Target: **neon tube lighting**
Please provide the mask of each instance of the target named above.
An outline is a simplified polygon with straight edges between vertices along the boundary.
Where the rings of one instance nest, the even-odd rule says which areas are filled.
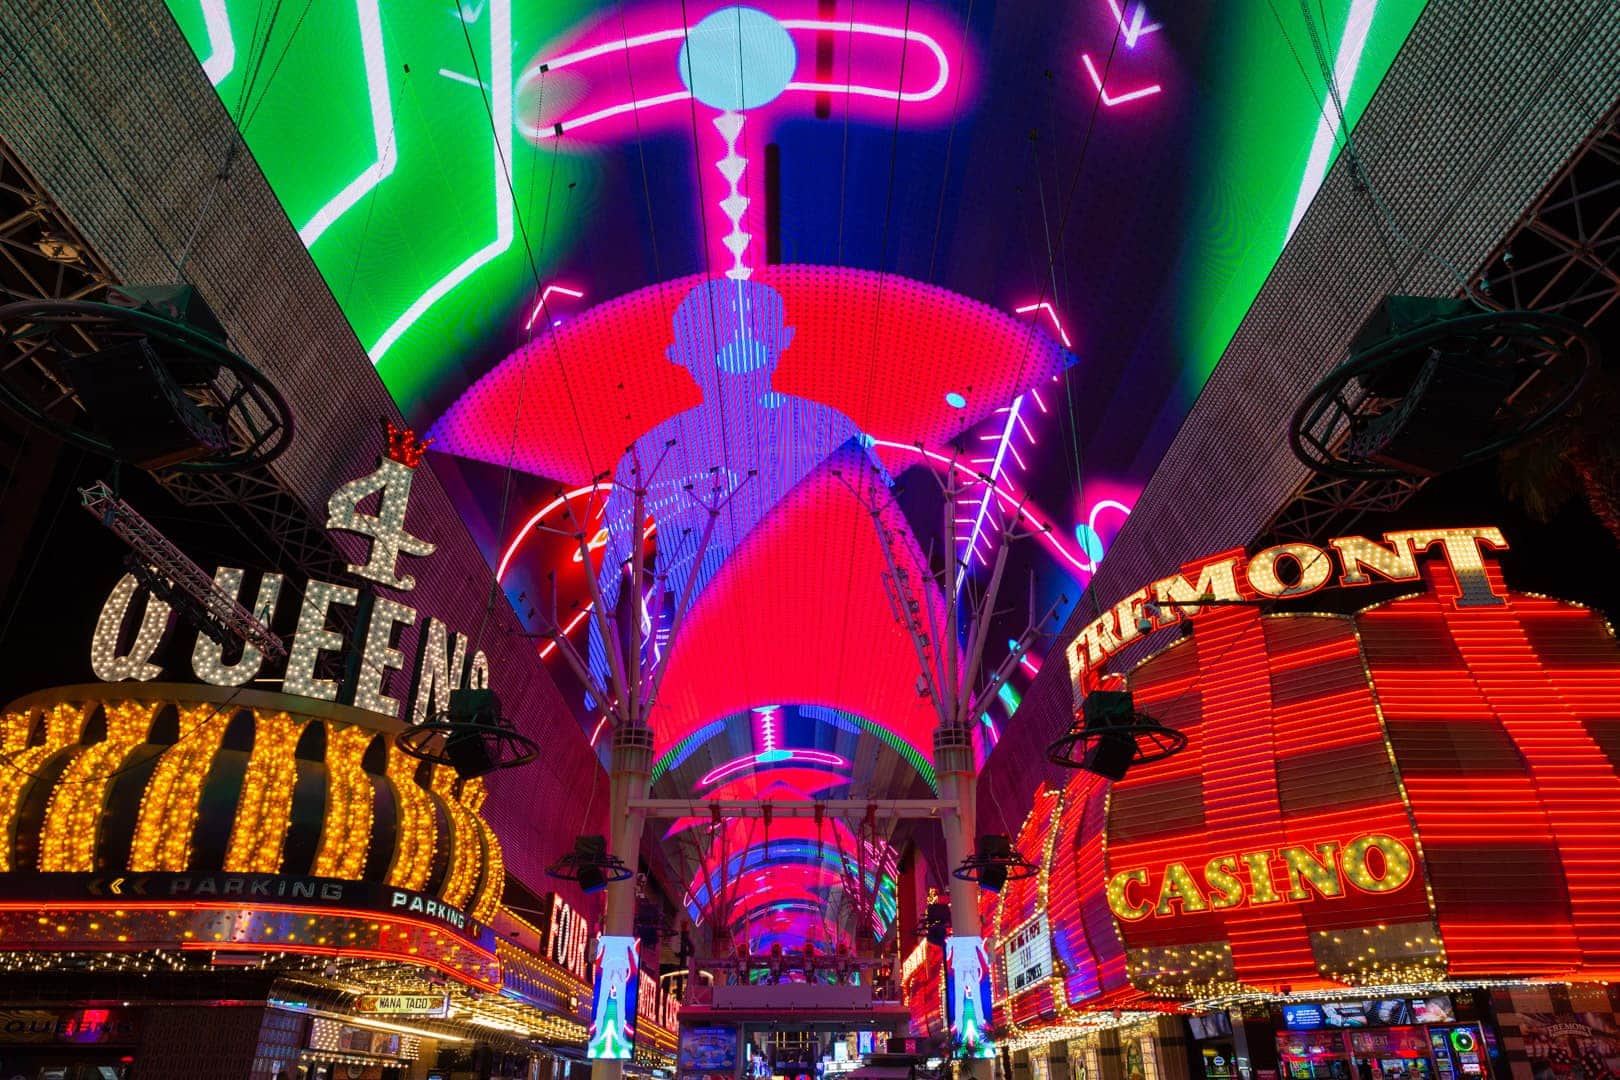
[[[1123,41],[1127,48],[1133,49],[1142,37],[1162,29],[1162,24],[1158,23],[1143,24],[1146,17],[1145,4],[1137,2],[1129,23],[1116,0],[1106,0],[1123,35]]]
[[[1014,511],[1030,525],[1056,555],[1082,573],[1095,572],[1095,564],[1078,557],[1066,549],[1056,537],[1055,526],[1043,519],[1017,495],[996,483],[993,487],[1005,510]],[[872,445],[917,454],[937,463],[952,468],[978,482],[984,482],[979,473],[968,464],[918,446],[880,439],[870,439]]]
[[[583,486],[567,492],[548,503],[528,519],[511,542],[497,567],[496,574],[497,582],[502,579],[519,546],[544,517],[574,498],[611,487],[611,482]]]
[[[968,548],[975,551],[988,510],[992,493],[995,488],[995,482],[1000,478],[1006,455],[1009,449],[1011,436],[1023,402],[1022,393],[1012,402],[989,474],[990,481],[986,485],[970,536]],[[966,568],[965,561],[958,569],[955,587],[958,596],[965,580]]]
[[[894,28],[875,24],[832,20],[781,20],[781,25],[787,30],[858,33],[904,41],[908,46],[913,40],[922,44],[934,55],[938,69],[937,81],[925,90],[908,94],[898,88],[893,91],[854,85],[843,86],[830,83],[789,83],[786,89],[822,93],[846,93],[912,103],[927,101],[941,93],[948,82],[950,70],[945,51],[932,37],[909,28]]]
[[[448,68],[441,67],[437,73],[441,76],[487,92],[488,88],[486,84],[472,77]]]
[[[553,284],[547,284],[542,291],[541,295],[524,326],[525,331],[530,330],[541,313],[545,309],[550,296],[555,293],[578,299],[584,296],[583,291],[573,289],[565,286]]]
[[[1162,89],[1158,83],[1111,97],[1103,87],[1103,82],[1088,54],[1081,53],[1081,59],[1102,102],[1106,106],[1111,107],[1159,93]]]
[[[1335,149],[1336,137],[1340,130],[1337,109],[1332,107],[1331,98],[1325,98],[1296,200],[1285,237],[1291,237],[1324,179]],[[1342,101],[1348,97],[1355,78],[1377,9],[1377,0],[1353,0],[1335,61],[1334,80]]]
[[[775,749],[742,756],[722,764],[703,776],[697,783],[698,788],[708,787],[737,774],[762,764],[774,765],[795,762],[839,768],[849,768],[849,762],[839,755],[830,752],[810,749],[792,748],[788,749]]]
[[[590,612],[593,606],[593,602],[587,602],[582,608],[562,629],[562,636],[570,634]],[[540,650],[538,655],[543,660],[558,648],[556,639],[546,643]]]
[[[357,0],[356,4],[377,159],[314,214],[298,233],[306,248],[311,247],[327,229],[369,192],[392,173],[398,160],[392,111],[387,79],[388,73],[377,0]]]
[[[936,80],[927,89],[908,93],[901,88],[889,89],[852,83],[788,82],[782,93],[844,94],[905,103],[926,102],[938,96],[949,82],[950,68],[945,51],[933,37],[918,31],[866,23],[851,23],[834,20],[778,20],[783,29],[868,35],[921,44],[933,54],[938,68]],[[674,28],[630,37],[580,50],[530,66],[518,84],[520,90],[550,71],[614,52],[624,52],[646,45],[681,39],[686,36],[685,28]],[[690,91],[684,89],[613,105],[576,118],[561,120],[545,125],[525,125],[525,133],[536,139],[551,138],[615,116],[691,99]]]
[[[1072,344],[1052,304],[1046,300],[1019,307],[1014,309],[1016,314],[1025,314],[1040,311],[1044,311],[1051,319],[1065,348],[1072,349]],[[1044,402],[1041,406],[1044,413],[1045,410]]]
[[[489,99],[494,135],[493,180],[496,226],[496,236],[492,242],[469,256],[431,286],[390,325],[368,351],[374,364],[380,361],[405,332],[435,304],[479,269],[510,246],[514,235],[514,207],[508,183],[507,164],[511,159],[511,136],[513,104],[511,62],[510,0],[488,0],[490,11],[491,68],[490,85],[495,88]]]

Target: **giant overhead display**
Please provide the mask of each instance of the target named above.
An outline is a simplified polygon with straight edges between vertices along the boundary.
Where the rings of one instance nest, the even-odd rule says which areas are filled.
[[[1423,8],[1423,0],[1165,4],[846,0],[429,3],[362,0],[272,22],[237,0],[168,0],[168,7],[380,374],[413,424],[436,435],[435,464],[532,633],[555,576],[565,629],[584,651],[591,579],[615,595],[627,525],[603,484],[674,438],[652,538],[665,565],[678,565],[698,515],[679,494],[694,477],[734,494],[720,544],[670,580],[695,581],[697,600],[672,649],[657,733],[659,754],[695,738],[699,776],[737,757],[755,708],[817,706],[860,718],[856,767],[754,760],[749,773],[824,792],[881,777],[903,788],[925,778],[899,768],[930,753],[932,721],[913,690],[912,659],[887,612],[875,523],[895,537],[899,568],[918,577],[943,522],[926,494],[873,520],[850,487],[921,470],[952,471],[972,485],[958,506],[960,578],[926,600],[940,607],[980,581],[1009,522],[1034,534],[1010,569],[1037,571],[1041,611],[1090,575],[1330,166],[1345,123],[1358,117]],[[1012,683],[981,719],[977,752],[992,748],[1021,691]],[[549,532],[571,508],[593,535],[590,560]],[[1312,42],[1334,77],[1344,113],[1324,105]],[[1023,623],[989,632],[991,665]],[[781,749],[825,750],[813,730]]]

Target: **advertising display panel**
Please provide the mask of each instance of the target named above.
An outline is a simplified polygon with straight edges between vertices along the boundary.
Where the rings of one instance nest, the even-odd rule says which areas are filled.
[[[593,1017],[587,1045],[587,1056],[593,1059],[630,1060],[633,1056],[640,981],[639,974],[639,942],[634,936],[602,935],[596,951],[593,997]]]
[[[988,1034],[992,996],[990,963],[982,937],[959,935],[947,938],[945,949],[946,1005],[946,1023],[950,1034],[953,1054],[962,1057],[993,1057],[995,1051]]]

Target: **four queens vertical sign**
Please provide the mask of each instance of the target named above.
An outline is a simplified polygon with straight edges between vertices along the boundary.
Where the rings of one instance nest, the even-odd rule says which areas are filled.
[[[469,639],[431,616],[415,631],[416,645],[409,658],[401,646],[401,635],[418,624],[418,610],[371,587],[312,580],[305,583],[282,679],[284,692],[347,704],[418,724],[446,709],[452,688],[489,686],[489,662],[483,651],[469,651]],[[364,536],[369,542],[365,561],[348,565],[348,572],[385,589],[407,594],[416,587],[416,576],[401,569],[401,558],[422,559],[435,553],[435,544],[410,532],[406,521],[413,478],[427,445],[409,430],[387,425],[387,449],[372,472],[337,487],[328,501],[327,529]],[[155,680],[164,668],[153,661],[172,625],[170,606],[140,589],[133,576],[127,574],[116,583],[102,608],[92,640],[91,666],[101,681]],[[192,671],[199,680],[216,686],[239,687],[259,678],[265,657],[248,644],[234,663],[225,663],[223,647],[200,633],[192,651]],[[275,617],[287,591],[281,573],[259,573],[251,610],[267,625]],[[222,566],[215,571],[216,586],[246,606],[244,568]],[[352,609],[352,633],[333,629],[334,609]],[[400,672],[408,691],[405,702],[389,693],[390,672]],[[362,512],[361,504],[375,495],[376,513]]]

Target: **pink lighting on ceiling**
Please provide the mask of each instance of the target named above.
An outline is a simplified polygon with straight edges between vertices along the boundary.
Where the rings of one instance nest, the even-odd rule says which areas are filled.
[[[848,760],[837,754],[825,751],[801,748],[789,748],[758,752],[736,758],[717,767],[706,774],[697,783],[696,788],[703,788],[720,782],[738,773],[765,765],[791,762],[845,769],[851,765]]]
[[[864,466],[855,450],[840,450],[798,484],[725,560],[693,607],[673,642],[653,724],[656,745],[672,745],[714,718],[782,701],[809,702],[866,716],[929,757],[937,718],[928,699],[918,697],[912,677],[897,678],[895,672],[916,670],[911,640],[896,626],[887,603],[868,600],[888,566],[869,512],[833,470],[851,474]],[[895,560],[915,582],[925,580],[927,563],[897,507],[886,505],[879,514],[894,538]],[[920,597],[943,625],[943,598],[932,593]],[[827,548],[831,537],[840,538],[835,557]],[[716,677],[723,672],[748,673],[735,678]],[[846,606],[841,597],[858,598]]]
[[[1072,343],[1053,305],[1048,300],[1030,304],[1015,308],[1015,313],[1026,314],[1033,312],[1044,312],[1050,319],[1064,347],[1068,349],[1073,349]],[[1044,402],[1041,410],[1045,411]]]
[[[561,494],[546,504],[529,518],[519,529],[517,534],[507,547],[496,569],[496,578],[499,582],[504,576],[512,559],[523,542],[549,514],[561,508],[564,504],[582,496],[609,489],[611,484],[603,482],[579,487]]]
[[[548,284],[544,288],[529,317],[524,326],[525,331],[531,330],[543,311],[550,315],[548,304],[550,298],[554,293],[576,299],[583,298],[585,292],[560,285],[554,284]]]
[[[1042,334],[1032,339],[1025,317],[1002,311],[942,288],[867,270],[790,264],[758,266],[752,277],[776,289],[784,299],[786,324],[795,328],[794,341],[782,354],[772,380],[773,391],[822,403],[847,415],[859,429],[901,444],[944,451],[959,433],[991,417],[994,409],[1064,370],[1069,357],[1058,342]],[[587,485],[622,457],[624,448],[664,421],[703,403],[691,373],[667,359],[674,310],[703,277],[694,275],[603,301],[572,315],[542,338],[527,342],[479,379],[432,425],[437,449],[575,486]],[[946,405],[945,394],[972,385],[974,395],[963,410]]]
[[[839,769],[849,769],[850,762],[838,754],[814,749],[800,748],[784,748],[779,746],[777,726],[780,710],[779,704],[752,708],[753,736],[757,750],[752,754],[744,755],[714,768],[700,779],[695,786],[700,789],[711,786],[745,771],[765,766],[794,763],[822,766]]]
[[[644,9],[603,19],[597,27],[610,37],[596,43],[536,59],[526,66],[515,88],[524,101],[532,94],[536,108],[544,108],[544,86],[560,74],[570,89],[561,113],[523,117],[522,132],[536,141],[577,134],[591,127],[593,137],[611,139],[627,134],[604,122],[629,117],[644,131],[656,126],[690,127],[689,110],[662,108],[691,101],[692,94],[682,81],[677,57],[688,33],[684,26],[661,26],[634,34],[625,33],[623,26],[668,17],[666,10]],[[917,26],[928,19],[927,13],[899,11],[891,23],[842,19],[786,18],[775,20],[794,38],[801,65],[814,66],[819,41],[830,36],[847,54],[836,58],[832,70],[849,73],[847,83],[793,79],[782,90],[779,100],[828,94],[848,96],[875,120],[892,119],[895,105],[928,105],[948,111],[947,89],[960,74],[960,61],[955,69],[939,41],[949,37],[943,24],[929,32]],[[903,52],[905,85],[895,84]],[[748,113],[774,111],[775,102]],[[800,4],[783,6],[814,10],[814,4]],[[625,96],[626,85],[635,86],[635,97]],[[928,61],[915,59],[913,47]],[[588,63],[606,57],[602,66]]]
[[[1082,52],[1081,60],[1097,93],[1105,106],[1112,107],[1157,94],[1161,91],[1161,85],[1155,84],[1112,96],[1104,89],[1103,80],[1089,55]]]

